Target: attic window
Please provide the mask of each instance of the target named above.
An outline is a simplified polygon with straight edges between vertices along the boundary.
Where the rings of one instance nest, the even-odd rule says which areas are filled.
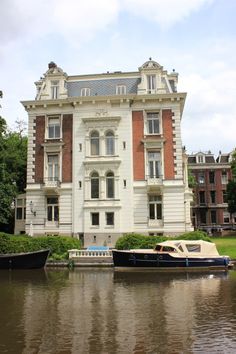
[[[156,87],[156,75],[147,75],[147,85],[148,93],[155,93]]]
[[[59,81],[51,81],[51,98],[53,99],[57,99],[59,94]]]
[[[121,95],[126,94],[126,86],[124,85],[117,85],[116,88],[116,93],[117,95]]]
[[[205,159],[203,155],[198,155],[197,158],[197,163],[204,163],[205,161]]]
[[[81,91],[81,96],[90,96],[90,88],[82,88]]]

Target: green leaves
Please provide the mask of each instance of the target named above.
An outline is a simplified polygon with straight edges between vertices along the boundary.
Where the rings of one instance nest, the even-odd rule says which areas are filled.
[[[12,204],[17,194],[24,192],[26,185],[27,152],[27,137],[22,135],[22,130],[16,131],[12,131],[8,130],[6,122],[4,118],[0,117],[0,230],[3,229],[3,225],[6,225],[12,222],[13,213]]]

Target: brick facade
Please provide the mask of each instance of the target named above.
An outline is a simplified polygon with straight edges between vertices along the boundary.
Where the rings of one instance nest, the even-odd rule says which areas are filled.
[[[172,111],[169,109],[167,109],[162,111],[162,113],[163,135],[165,140],[164,149],[164,161],[165,161],[164,165],[164,169],[165,179],[174,179],[174,156],[173,137],[172,116]]]
[[[42,183],[44,175],[44,151],[42,145],[44,141],[45,133],[45,116],[38,116],[37,115],[36,120],[35,137],[36,135],[35,142],[35,183]]]
[[[63,141],[64,144],[62,152],[62,182],[66,183],[72,182],[72,145],[73,137],[72,133],[73,125],[73,115],[71,114],[66,114],[68,115],[63,115],[63,123],[62,127]]]
[[[144,138],[144,128],[143,111],[133,111],[132,114],[132,118],[133,140],[133,168],[134,180],[144,180],[145,178],[145,169],[144,146],[141,140]]]

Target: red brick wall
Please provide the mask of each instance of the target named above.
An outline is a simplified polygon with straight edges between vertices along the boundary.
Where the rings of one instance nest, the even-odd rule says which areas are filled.
[[[62,152],[62,182],[69,183],[67,182],[72,182],[72,143],[73,135],[72,137],[73,121],[73,116],[72,114],[63,115],[62,135],[64,144]]]
[[[174,179],[174,156],[173,137],[172,116],[172,111],[169,109],[167,109],[162,111],[162,117],[163,133],[165,141],[164,146],[164,169],[165,179]]]
[[[45,116],[37,116],[36,118],[35,139],[35,183],[42,183],[43,179],[44,163],[44,151],[42,146],[40,145],[44,142],[45,130]]]
[[[144,163],[145,165],[144,152],[144,144],[140,141],[143,139],[144,135],[144,126],[143,115],[143,111],[133,111],[132,114],[132,120],[133,142],[133,168],[134,180],[144,180],[145,178],[145,168]]]

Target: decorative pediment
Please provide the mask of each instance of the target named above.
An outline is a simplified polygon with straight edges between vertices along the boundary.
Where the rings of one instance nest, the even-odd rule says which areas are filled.
[[[163,68],[160,64],[153,60],[151,59],[153,58],[149,58],[149,60],[144,63],[139,69],[139,71],[144,70],[150,70],[157,69],[162,70]]]
[[[47,71],[44,75],[45,77],[49,75],[62,76],[67,77],[67,74],[59,67],[54,62],[50,62],[48,65],[48,69]]]

